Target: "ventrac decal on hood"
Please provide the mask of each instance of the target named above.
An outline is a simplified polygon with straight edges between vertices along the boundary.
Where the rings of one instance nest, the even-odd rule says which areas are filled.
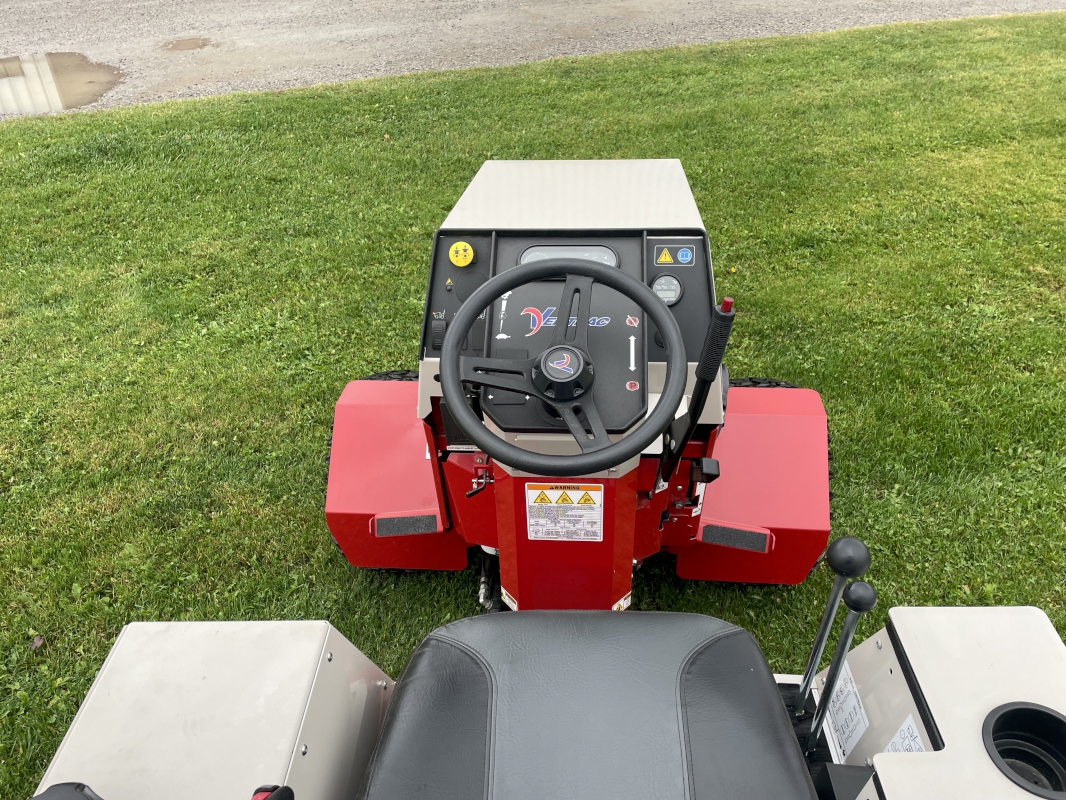
[[[543,327],[555,327],[557,322],[555,314],[556,307],[548,307],[542,311],[532,307],[527,307],[519,313],[530,315],[531,331],[524,336],[528,337],[535,334]],[[611,318],[590,316],[588,323],[589,327],[603,327],[609,324]],[[568,322],[568,327],[576,327],[577,317],[571,316]]]

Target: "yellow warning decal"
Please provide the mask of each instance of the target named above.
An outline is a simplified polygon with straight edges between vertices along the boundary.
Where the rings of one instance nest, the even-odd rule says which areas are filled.
[[[674,262],[672,257],[668,248],[664,247],[661,252],[655,263],[660,264],[673,264]]]
[[[449,258],[452,264],[458,267],[467,267],[474,259],[475,253],[473,247],[468,243],[464,241],[457,241],[449,249]]]
[[[600,484],[564,484],[526,483],[525,491],[527,536],[530,540],[603,542],[603,502],[604,486]],[[573,498],[582,498],[575,504]]]

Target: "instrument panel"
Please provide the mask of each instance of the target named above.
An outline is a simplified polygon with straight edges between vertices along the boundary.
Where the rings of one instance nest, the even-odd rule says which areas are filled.
[[[438,233],[430,273],[421,350],[423,358],[439,358],[446,332],[461,304],[490,277],[522,264],[555,257],[582,258],[618,268],[646,283],[666,303],[680,326],[689,362],[698,357],[709,323],[713,300],[713,277],[705,236],[646,232],[570,235],[523,233],[448,232]],[[647,362],[666,361],[660,334],[636,304],[608,287],[594,284],[588,330],[589,354],[596,366],[595,400],[608,433],[623,433],[642,419],[647,409]],[[496,301],[475,323],[463,344],[462,355],[518,359],[534,357],[547,348],[556,327],[565,317],[557,307],[564,286],[562,279],[528,283]],[[499,390],[483,389],[481,408],[501,429],[514,432],[566,432],[566,425],[538,400]],[[564,315],[571,326],[577,318]]]

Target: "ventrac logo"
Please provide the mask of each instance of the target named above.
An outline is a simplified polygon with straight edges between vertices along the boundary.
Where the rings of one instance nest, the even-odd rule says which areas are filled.
[[[554,361],[550,362],[550,366],[570,374],[573,374],[573,369],[570,365],[571,361],[571,357],[568,353],[563,353],[560,358]]]
[[[555,327],[557,322],[555,314],[556,307],[548,307],[542,311],[532,307],[527,307],[520,313],[530,315],[531,331],[524,336],[528,337],[535,334],[543,327]],[[602,327],[608,325],[611,317],[600,317],[590,316],[588,323],[589,327]],[[576,327],[577,318],[572,316],[568,322],[568,327]]]

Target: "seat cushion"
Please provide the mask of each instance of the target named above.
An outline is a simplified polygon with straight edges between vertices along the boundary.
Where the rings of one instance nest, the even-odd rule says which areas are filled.
[[[361,791],[367,800],[394,800],[398,798],[576,800],[640,798],[731,800],[812,800],[816,795],[771,672],[755,640],[744,630],[720,620],[696,614],[576,611],[531,611],[477,616],[438,628],[416,649],[398,683]]]

